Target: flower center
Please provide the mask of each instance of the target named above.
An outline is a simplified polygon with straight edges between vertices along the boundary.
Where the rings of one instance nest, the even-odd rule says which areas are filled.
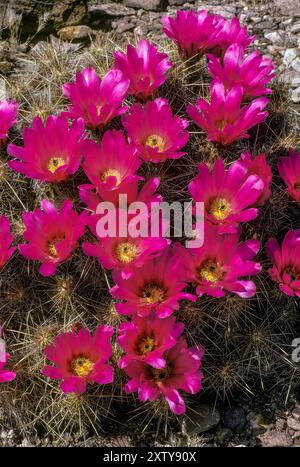
[[[217,130],[222,131],[223,131],[226,125],[227,125],[227,121],[225,120],[219,120],[217,121],[216,121],[215,125],[217,129]]]
[[[205,262],[196,270],[197,277],[201,280],[205,279],[205,280],[209,282],[214,282],[212,283],[219,281],[223,275],[221,265],[214,260],[209,260]]]
[[[80,356],[73,360],[71,364],[71,369],[74,375],[77,376],[83,377],[88,375],[92,372],[94,364],[91,360],[83,356]]]
[[[106,179],[109,177],[114,176],[116,179],[116,185],[118,185],[121,183],[122,179],[121,175],[119,171],[115,169],[108,169],[107,171],[103,172],[100,176],[100,178],[102,182],[106,182]]]
[[[149,136],[148,136],[146,140],[145,141],[145,145],[154,148],[158,148],[158,151],[161,152],[164,150],[165,146],[165,144],[163,138],[159,135],[154,134]]]
[[[298,270],[292,265],[285,267],[285,272],[290,275],[292,281],[296,281],[300,280],[300,270]]]
[[[154,339],[152,337],[148,336],[138,340],[137,346],[137,350],[139,355],[144,355],[152,351],[155,345]]]
[[[129,242],[122,242],[115,247],[115,253],[119,261],[125,263],[129,263],[136,257],[137,253],[137,247],[133,244]]]
[[[216,198],[211,201],[211,202],[209,206],[209,213],[213,216],[218,220],[222,220],[226,218],[227,218],[231,211],[231,207],[229,202],[224,198]]]
[[[162,369],[157,369],[153,368],[151,369],[152,377],[156,382],[162,382],[168,378],[170,376],[171,372],[171,368],[170,367],[166,367]]]
[[[56,244],[59,242],[64,240],[66,238],[62,237],[56,237],[54,238],[48,242],[47,247],[47,252],[51,257],[55,258],[59,255],[58,254],[56,247]]]
[[[65,165],[66,164],[65,160],[60,157],[54,157],[49,160],[47,168],[51,173],[55,173],[57,169]]]
[[[163,302],[166,296],[166,293],[164,288],[154,283],[148,283],[150,284],[145,284],[144,288],[142,290],[141,295],[141,299],[143,303],[150,304],[159,303]]]

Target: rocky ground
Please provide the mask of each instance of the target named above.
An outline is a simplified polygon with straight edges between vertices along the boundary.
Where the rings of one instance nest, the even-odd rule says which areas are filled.
[[[278,78],[290,84],[291,98],[295,105],[294,111],[298,112],[300,100],[300,12],[298,0],[250,1],[233,2],[227,1],[144,0],[107,1],[103,0],[66,0],[60,1],[48,0],[43,2],[36,0],[0,0],[0,73],[6,76],[24,67],[24,60],[38,48],[40,43],[49,40],[55,45],[59,39],[65,43],[66,47],[88,49],[92,40],[114,30],[116,41],[121,42],[132,38],[151,34],[155,40],[161,37],[161,17],[166,14],[174,15],[177,9],[201,8],[224,15],[228,18],[238,16],[242,23],[246,24],[250,32],[256,34],[255,46],[273,58],[276,64]],[[167,440],[155,439],[154,435],[145,436],[145,445],[166,446],[225,446],[300,446],[300,407],[295,400],[289,407],[279,408],[276,399],[272,400],[272,396],[260,395],[255,401],[234,399],[234,403],[221,405],[216,408],[208,405],[199,407],[199,415],[193,414],[183,422],[180,430]],[[125,434],[113,439],[103,438],[91,439],[85,442],[65,434],[62,439],[54,441],[47,438],[35,439],[24,439],[17,431],[2,427],[0,411],[0,446],[39,446],[58,445],[133,446],[144,442],[130,437]]]
[[[246,25],[251,33],[255,33],[257,37],[254,44],[273,58],[277,65],[277,74],[281,79],[291,84],[291,99],[296,103],[300,103],[300,12],[298,0],[248,1],[234,2],[218,0],[205,1],[193,0],[125,0],[121,1],[89,0],[48,0],[44,2],[36,0],[0,0],[0,67],[1,73],[10,73],[17,65],[19,54],[27,54],[38,42],[60,38],[64,41],[71,41],[74,46],[81,45],[88,48],[91,40],[104,32],[114,31],[118,41],[135,36],[143,36],[151,32],[157,40],[161,35],[161,17],[166,14],[174,15],[177,9],[201,8],[221,14],[229,18],[236,16]]]

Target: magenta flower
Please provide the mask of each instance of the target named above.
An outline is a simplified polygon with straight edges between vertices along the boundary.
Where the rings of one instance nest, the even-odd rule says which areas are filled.
[[[127,197],[128,205],[136,201],[145,203],[146,205],[150,205],[152,203],[159,202],[163,201],[161,195],[155,193],[160,183],[160,179],[156,177],[148,180],[142,187],[140,191],[138,189],[138,179],[131,183],[129,191],[126,193]],[[94,185],[89,184],[79,185],[79,194],[81,199],[86,205],[89,210],[94,214],[96,211],[98,205],[102,200],[99,194],[98,194]],[[115,207],[119,209],[119,203],[115,203]]]
[[[75,83],[67,83],[63,85],[63,94],[71,101],[71,105],[65,115],[70,118],[75,118],[82,117],[87,126],[93,128],[105,125],[114,118],[125,112],[127,108],[126,106],[121,107],[122,103],[126,96],[129,85],[129,80],[125,78],[119,70],[113,69],[108,72],[101,80],[93,68],[85,68],[83,72],[77,72]]]
[[[248,176],[253,175],[257,175],[264,183],[264,187],[260,195],[254,204],[255,207],[264,205],[269,198],[271,194],[270,186],[272,179],[272,171],[269,164],[267,163],[265,154],[261,153],[256,156],[252,156],[250,152],[243,152],[240,158],[237,162],[247,169]]]
[[[189,58],[197,54],[202,55],[216,46],[218,40],[217,38],[217,34],[223,27],[224,20],[221,16],[207,14],[205,10],[202,10],[197,13],[191,10],[186,11],[177,11],[176,17],[174,20],[172,17],[166,16],[162,18],[163,32],[176,43],[180,54],[183,59]]]
[[[187,107],[187,113],[194,122],[207,133],[207,140],[217,142],[225,146],[229,145],[240,139],[249,138],[248,130],[254,126],[264,121],[268,115],[268,111],[262,111],[269,102],[268,98],[258,98],[246,105],[242,105],[243,92],[243,88],[238,85],[234,86],[230,91],[226,92],[225,87],[221,82],[216,81],[211,84],[211,96],[210,103],[202,98],[196,101],[195,106],[189,104]]]
[[[6,353],[4,348],[3,347],[3,342],[1,338],[2,334],[2,327],[0,324],[0,383],[4,383],[9,382],[15,379],[16,377],[16,373],[8,370],[4,368],[6,364],[10,357],[11,356],[7,353]]]
[[[172,66],[167,54],[158,52],[158,48],[145,39],[141,39],[136,47],[129,45],[127,47],[127,55],[120,51],[114,53],[115,58],[115,62],[114,66],[122,72],[125,78],[130,79],[129,94],[145,99],[153,95],[156,90],[166,81],[166,73]]]
[[[195,301],[196,296],[183,292],[183,290],[186,286],[185,278],[181,268],[179,259],[174,256],[168,248],[160,257],[147,262],[147,267],[134,270],[130,279],[125,280],[120,277],[115,277],[116,285],[109,290],[114,299],[124,300],[125,302],[116,304],[116,309],[118,313],[131,315],[136,314],[141,317],[146,317],[154,313],[160,318],[165,318],[171,315],[174,311],[179,309],[179,300],[184,299]]]
[[[70,128],[69,128],[67,119],[61,116],[50,115],[47,119],[45,126],[39,117],[34,118],[31,128],[24,128],[24,147],[17,146],[13,144],[8,144],[8,153],[17,159],[8,163],[9,167],[14,170],[25,175],[30,178],[39,180],[43,182],[60,182],[66,179],[78,170],[81,160],[81,140],[84,129],[83,121],[79,119],[74,122]]]
[[[9,129],[17,122],[18,107],[18,103],[16,101],[0,100],[0,147],[1,145],[1,140],[5,140],[7,138]]]
[[[6,264],[13,254],[16,249],[16,247],[11,247],[11,243],[12,243],[14,237],[13,236],[10,232],[10,223],[6,216],[2,215],[1,217],[0,215],[0,269]]]
[[[281,157],[278,163],[278,167],[279,173],[282,178],[286,184],[288,188],[288,192],[293,199],[300,205],[300,153],[296,153],[293,149],[290,149],[288,157]]]
[[[76,248],[78,240],[85,232],[86,217],[86,213],[78,214],[73,208],[73,203],[68,200],[64,201],[59,212],[51,202],[47,200],[42,200],[41,205],[42,209],[35,209],[32,213],[28,212],[24,212],[22,217],[26,229],[23,235],[25,240],[29,243],[19,245],[19,250],[22,255],[28,259],[40,261],[42,264],[39,270],[43,276],[50,276],[55,274],[58,265],[70,258],[73,250]]]
[[[133,361],[138,361],[143,362],[155,368],[164,368],[166,364],[163,354],[177,343],[177,339],[182,333],[185,326],[181,323],[176,323],[175,317],[170,317],[162,320],[158,317],[148,318],[141,318],[135,315],[131,322],[122,323],[119,328],[118,344],[127,353],[120,360],[118,364],[120,368],[125,368]]]
[[[140,104],[135,104],[130,108],[129,113],[123,116],[122,121],[130,139],[136,146],[143,160],[158,163],[168,159],[178,159],[187,153],[180,151],[186,144],[189,138],[189,132],[184,130],[188,127],[188,121],[177,116],[173,116],[171,107],[166,99],[157,98],[153,101],[149,102],[143,106]]]
[[[145,263],[161,254],[164,249],[171,243],[166,238],[152,237],[147,238],[139,237],[133,238],[129,236],[125,237],[117,236],[115,237],[109,237],[101,238],[97,243],[93,243],[84,242],[82,246],[86,255],[97,257],[98,261],[107,269],[113,270],[116,273],[120,274],[123,279],[127,279],[131,277],[134,269],[143,267]]]
[[[99,145],[91,140],[86,141],[82,146],[82,153],[84,160],[82,166],[91,183],[96,187],[98,193],[103,200],[117,203],[119,194],[125,194],[132,190],[132,185],[136,184],[140,178],[135,173],[140,166],[141,162],[138,157],[136,149],[133,144],[127,144],[125,137],[122,131],[106,131]]]
[[[269,239],[266,245],[266,249],[268,256],[273,263],[273,267],[268,271],[273,280],[279,283],[280,290],[287,295],[293,297],[293,296],[300,297],[300,229],[288,231],[283,240],[281,248],[278,242],[275,238]]]
[[[191,181],[189,185],[189,191],[194,201],[204,203],[204,213],[206,221],[211,224],[218,226],[219,233],[235,233],[238,229],[239,223],[249,221],[257,217],[258,211],[256,208],[252,207],[260,197],[265,187],[264,181],[256,174],[252,175],[248,174],[248,168],[238,160],[231,165],[228,170],[225,170],[223,161],[220,159],[215,162],[211,172],[205,163],[201,163],[198,167],[199,172],[196,178]]]
[[[130,393],[138,391],[138,396],[140,401],[144,402],[148,400],[153,401],[162,396],[165,398],[172,412],[178,415],[182,414],[186,411],[185,403],[180,395],[178,390],[193,394],[199,392],[202,388],[203,373],[199,370],[204,352],[203,348],[199,347],[187,348],[187,344],[185,340],[181,338],[175,346],[165,352],[163,357],[166,362],[165,368],[154,368],[141,361],[133,361],[124,369],[127,375],[131,378],[124,388],[125,392]]]
[[[241,26],[240,21],[236,17],[231,20],[228,20],[222,17],[222,28],[219,28],[216,35],[217,44],[211,52],[215,55],[219,56],[223,56],[230,45],[237,44],[242,47],[244,51],[248,48],[249,44],[255,39],[255,35],[249,37],[246,26]]]
[[[229,90],[236,85],[241,85],[245,96],[259,96],[263,94],[269,94],[273,91],[265,86],[274,76],[274,66],[272,60],[268,58],[263,58],[258,51],[254,51],[244,58],[244,48],[239,44],[236,43],[229,46],[225,53],[223,60],[212,55],[207,55],[209,60],[208,69],[213,79],[216,79],[224,84],[226,90]]]
[[[256,285],[251,280],[244,280],[245,276],[257,275],[261,270],[261,264],[251,260],[258,253],[260,246],[259,241],[252,239],[239,244],[240,231],[239,233],[220,235],[215,227],[206,224],[205,229],[204,243],[202,247],[186,249],[180,244],[176,244],[175,249],[177,254],[181,259],[182,265],[186,270],[188,281],[196,284],[196,291],[198,296],[205,294],[218,298],[224,296],[226,291],[234,293],[243,298],[250,298],[256,293]]]
[[[47,347],[44,352],[46,357],[56,366],[45,365],[41,372],[44,375],[56,380],[62,380],[60,387],[64,393],[72,393],[81,394],[85,393],[88,383],[108,384],[112,382],[114,373],[113,367],[106,362],[111,357],[112,349],[110,339],[114,332],[112,326],[99,326],[92,336],[87,329],[80,329],[77,334],[70,332],[60,334],[55,339],[53,344]]]

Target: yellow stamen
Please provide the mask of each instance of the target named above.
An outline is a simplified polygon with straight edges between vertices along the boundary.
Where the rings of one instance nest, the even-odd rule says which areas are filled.
[[[74,375],[77,376],[83,377],[88,375],[92,372],[94,364],[92,361],[87,358],[83,356],[80,356],[71,362],[71,369]]]
[[[214,216],[217,220],[223,220],[228,217],[231,211],[231,207],[229,202],[224,198],[215,198],[215,199],[211,201],[209,208],[209,213]]]
[[[47,248],[47,252],[49,255],[50,256],[54,258],[58,256],[58,253],[56,248],[56,244],[59,242],[64,240],[64,237],[56,237],[58,238],[53,238],[52,240],[48,242]]]
[[[141,295],[141,301],[147,304],[161,303],[165,298],[166,294],[164,288],[157,285],[158,284],[151,283],[150,284],[146,284],[142,290]]]
[[[119,261],[125,263],[129,263],[136,257],[137,253],[137,248],[134,244],[127,242],[123,242],[119,244],[118,244],[115,249],[115,253]]]
[[[165,143],[163,139],[160,135],[153,134],[153,135],[148,136],[146,140],[145,141],[145,145],[154,148],[158,148],[158,151],[161,152],[163,151],[165,147]]]
[[[100,177],[101,181],[105,182],[107,178],[107,177],[114,176],[116,179],[116,185],[118,185],[121,183],[122,179],[121,175],[119,171],[115,169],[109,169],[100,175]]]
[[[152,337],[148,336],[148,337],[143,338],[138,342],[137,347],[138,352],[140,355],[144,355],[152,351],[155,345],[154,339]]]
[[[47,167],[48,169],[51,173],[55,173],[57,169],[66,164],[66,161],[60,157],[54,157],[50,159]]]
[[[220,120],[215,123],[216,128],[220,131],[223,131],[225,127],[228,123],[226,120]]]
[[[220,280],[223,274],[222,269],[220,264],[213,260],[209,260],[205,262],[197,269],[196,273],[199,279],[201,280],[205,279],[206,281],[214,283]]]

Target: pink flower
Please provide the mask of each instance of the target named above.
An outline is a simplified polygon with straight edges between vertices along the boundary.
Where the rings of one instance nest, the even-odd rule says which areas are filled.
[[[143,106],[140,104],[134,104],[130,109],[129,113],[123,116],[122,122],[129,136],[130,140],[134,142],[142,158],[146,161],[151,161],[157,163],[161,162],[169,158],[174,159],[178,159],[187,153],[179,150],[185,146],[189,138],[189,132],[184,130],[188,127],[188,121],[172,115],[172,110],[166,99],[157,98],[153,101],[149,102]]]
[[[166,399],[172,412],[178,415],[184,413],[186,409],[184,401],[179,393],[179,389],[188,393],[194,394],[200,391],[202,387],[203,374],[199,369],[204,352],[203,348],[199,347],[187,348],[186,340],[180,339],[178,343],[173,347],[165,352],[163,356],[166,363],[165,368],[154,368],[141,361],[134,361],[125,367],[126,374],[131,378],[124,388],[125,392],[130,393],[138,391],[138,396],[140,401],[144,402],[148,400],[153,401],[162,396]]]
[[[293,296],[300,297],[300,229],[288,231],[283,240],[281,248],[277,240],[273,238],[268,240],[266,245],[266,249],[268,256],[273,263],[273,267],[268,272],[273,280],[279,283],[280,290],[287,295],[293,297]]]
[[[42,209],[35,209],[32,213],[24,212],[22,217],[26,229],[23,236],[30,243],[19,245],[19,250],[22,255],[28,259],[40,261],[42,264],[39,270],[43,276],[50,276],[55,274],[58,265],[70,258],[73,250],[76,248],[78,239],[85,233],[86,213],[78,214],[73,208],[73,203],[68,200],[64,201],[59,212],[51,202],[47,200],[42,200],[41,205]]]
[[[154,313],[160,318],[165,318],[171,315],[174,311],[179,309],[179,300],[184,299],[193,300],[197,297],[182,291],[186,286],[185,278],[178,258],[171,253],[169,248],[159,257],[147,262],[147,267],[134,270],[130,279],[125,280],[120,277],[115,277],[116,285],[110,289],[111,295],[116,299],[125,300],[125,302],[116,304],[116,309],[118,313],[131,315],[136,314],[141,317],[146,317]]]
[[[61,116],[50,115],[47,119],[45,126],[39,117],[34,118],[31,128],[24,128],[24,147],[17,146],[13,144],[8,144],[8,153],[20,160],[14,160],[8,163],[9,167],[14,170],[25,175],[30,178],[39,180],[43,182],[59,182],[65,180],[78,170],[81,160],[81,143],[80,143],[84,128],[83,121],[80,119],[74,122],[70,128],[69,128],[67,119]]]
[[[155,192],[159,186],[160,180],[157,176],[148,180],[142,187],[139,192],[138,187],[138,180],[133,181],[130,186],[130,190],[126,193],[127,197],[128,205],[136,201],[145,203],[145,204],[149,205],[153,202],[161,202],[162,198],[160,194],[155,194]],[[95,186],[90,184],[79,185],[79,194],[82,201],[86,204],[88,209],[94,214],[98,205],[102,200],[100,196],[97,192]],[[117,209],[120,205],[116,203],[115,205]]]
[[[116,273],[120,274],[123,279],[129,279],[135,269],[143,267],[145,263],[161,254],[164,249],[168,246],[170,242],[166,238],[152,237],[147,238],[139,237],[134,238],[129,236],[125,237],[117,236],[115,237],[108,237],[100,239],[97,243],[91,244],[93,243],[84,242],[82,246],[86,255],[97,257],[98,261],[107,269],[111,269]]]
[[[0,383],[10,382],[16,378],[16,373],[8,370],[4,368],[6,364],[10,357],[10,355],[9,354],[4,352],[3,344],[3,340],[1,343],[2,330],[2,326],[0,324]]]
[[[237,162],[247,169],[247,175],[257,175],[264,183],[264,187],[259,197],[255,202],[253,206],[260,206],[264,205],[269,198],[271,194],[270,186],[272,179],[272,171],[269,164],[267,163],[265,154],[261,153],[256,156],[252,156],[250,152],[243,152],[240,158]]]
[[[230,91],[226,92],[224,84],[215,80],[211,86],[211,96],[210,103],[202,98],[198,100],[194,106],[190,104],[187,107],[187,113],[194,122],[207,133],[207,140],[217,142],[225,146],[229,145],[240,139],[249,138],[248,130],[266,119],[268,112],[263,110],[269,101],[267,98],[258,98],[246,105],[242,105],[243,89],[240,85],[235,85]]]
[[[171,317],[162,320],[158,317],[148,318],[141,318],[135,315],[132,321],[121,324],[119,330],[118,344],[127,354],[120,359],[118,363],[120,368],[125,368],[133,361],[138,361],[143,362],[155,368],[165,368],[166,362],[163,356],[164,352],[174,346],[177,342],[177,338],[182,334],[184,327],[183,323],[176,323],[175,318]]]
[[[166,72],[172,67],[172,63],[168,60],[168,55],[164,53],[160,53],[155,46],[145,39],[141,39],[136,47],[129,45],[127,47],[127,55],[120,51],[114,53],[115,58],[115,62],[114,66],[121,71],[126,78],[130,80],[129,94],[142,98],[147,98],[153,95],[156,90],[166,81]]]
[[[132,144],[127,144],[125,137],[122,131],[106,131],[103,137],[100,145],[91,140],[85,142],[82,147],[82,153],[84,160],[82,166],[91,183],[96,187],[98,193],[103,200],[117,203],[119,198],[119,194],[126,194],[132,190],[132,185],[136,185],[140,178],[135,173],[141,165],[141,161],[139,160],[135,146]]]
[[[1,140],[5,140],[7,138],[9,129],[17,122],[18,107],[18,103],[16,101],[0,100],[0,146],[1,144]]]
[[[246,50],[250,43],[255,39],[255,35],[249,37],[246,26],[241,26],[240,21],[236,17],[229,21],[223,17],[223,23],[222,28],[219,28],[216,35],[217,45],[213,48],[212,52],[214,55],[223,56],[230,45],[235,44],[235,43],[239,45],[245,50]]]
[[[44,352],[46,357],[56,366],[45,365],[41,372],[44,375],[56,380],[62,380],[60,387],[64,393],[71,393],[82,394],[86,392],[87,384],[95,382],[99,384],[107,384],[113,382],[113,367],[105,362],[111,357],[112,349],[110,341],[113,331],[112,326],[99,326],[92,336],[87,329],[80,329],[77,334],[70,332],[60,334],[55,339],[53,344],[47,347]]]
[[[14,237],[13,236],[10,232],[10,225],[9,220],[5,217],[7,216],[2,215],[1,217],[0,215],[0,269],[4,266],[11,257],[15,251],[16,247],[11,247],[11,243],[12,243]]]
[[[266,88],[266,84],[275,76],[274,72],[274,66],[272,60],[268,58],[263,58],[258,51],[254,51],[244,58],[244,48],[239,44],[236,43],[229,46],[225,53],[223,60],[212,55],[207,55],[209,60],[208,69],[213,79],[216,79],[224,84],[226,90],[229,90],[236,85],[241,85],[245,96],[258,96],[272,93],[271,89]]]
[[[129,80],[125,78],[119,70],[113,69],[108,72],[101,80],[93,68],[85,68],[83,72],[77,72],[75,83],[67,83],[63,85],[63,94],[71,101],[71,105],[65,115],[70,118],[75,118],[82,117],[86,125],[93,128],[105,125],[114,118],[125,112],[127,108],[126,106],[120,107],[126,96],[129,85]]]
[[[281,157],[278,163],[278,167],[279,173],[282,178],[286,184],[288,188],[288,192],[293,199],[300,205],[300,153],[296,153],[293,149],[290,149],[288,157]]]
[[[258,214],[258,210],[252,207],[260,197],[265,187],[264,181],[257,174],[249,175],[247,165],[241,164],[239,160],[230,165],[229,169],[225,171],[224,162],[220,159],[215,162],[211,172],[205,163],[201,163],[198,167],[199,172],[196,178],[189,183],[189,190],[194,201],[204,203],[204,213],[206,221],[217,226],[219,233],[233,233],[237,231],[239,223],[243,222],[247,222],[255,218]]]
[[[197,13],[191,10],[187,11],[177,11],[176,17],[174,20],[172,17],[166,16],[162,18],[163,32],[177,44],[180,54],[183,59],[189,58],[197,54],[202,55],[217,45],[217,34],[223,26],[224,19],[220,16],[207,14],[205,10],[202,10]]]
[[[195,284],[197,294],[201,296],[206,293],[211,296],[219,298],[225,295],[226,291],[234,293],[243,298],[250,298],[255,294],[256,290],[255,284],[249,280],[244,280],[245,276],[257,275],[261,270],[261,265],[251,260],[258,253],[260,245],[259,241],[252,239],[239,244],[240,231],[239,233],[220,235],[215,227],[206,224],[205,229],[204,243],[202,247],[186,249],[180,244],[176,244],[174,248],[177,254],[181,259],[183,268],[185,267],[187,275],[187,280]]]

